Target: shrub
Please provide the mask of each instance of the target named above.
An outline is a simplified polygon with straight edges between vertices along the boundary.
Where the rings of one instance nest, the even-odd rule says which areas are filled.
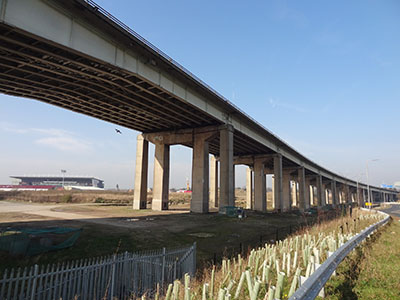
[[[61,202],[64,203],[71,203],[72,201],[72,195],[70,194],[66,194],[61,197]]]
[[[100,197],[99,197],[95,199],[95,203],[105,203],[106,201],[104,198]]]

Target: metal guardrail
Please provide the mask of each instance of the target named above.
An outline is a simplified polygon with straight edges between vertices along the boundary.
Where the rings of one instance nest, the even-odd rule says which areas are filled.
[[[296,291],[288,300],[311,300],[316,298],[321,290],[329,279],[338,266],[347,255],[352,250],[358,245],[367,237],[371,234],[378,228],[388,222],[390,217],[388,214],[381,212],[377,211],[377,213],[385,215],[384,219],[370,226],[360,233],[349,240],[329,257]]]

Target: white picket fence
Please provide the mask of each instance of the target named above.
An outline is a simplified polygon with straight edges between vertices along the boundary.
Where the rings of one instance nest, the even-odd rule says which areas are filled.
[[[167,284],[187,273],[194,275],[196,268],[196,243],[187,248],[171,250],[164,249],[137,253],[124,253],[103,258],[93,258],[54,265],[40,266],[36,265],[30,268],[5,270],[0,281],[0,299],[10,300],[15,299],[45,300],[56,299],[111,299],[115,297],[119,299],[130,299],[137,295],[141,295],[146,292],[152,294],[158,285],[161,289]]]

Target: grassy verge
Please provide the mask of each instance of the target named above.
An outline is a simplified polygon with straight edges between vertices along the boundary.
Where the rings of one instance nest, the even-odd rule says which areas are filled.
[[[339,266],[337,272],[337,276],[332,277],[326,286],[326,299],[400,299],[400,221],[397,219],[392,221],[376,233],[361,247],[359,247],[348,256]]]
[[[180,282],[176,281],[168,286],[168,291],[175,290],[175,299],[195,299],[288,299],[299,285],[297,279],[300,275],[309,277],[318,263],[325,261],[327,251],[334,251],[349,239],[357,232],[378,221],[379,215],[366,213],[355,210],[352,217],[348,216],[313,226],[274,244],[267,244],[252,250],[247,257],[238,256],[224,259],[220,266],[206,268],[192,280],[188,277]],[[169,298],[167,293],[165,300]]]

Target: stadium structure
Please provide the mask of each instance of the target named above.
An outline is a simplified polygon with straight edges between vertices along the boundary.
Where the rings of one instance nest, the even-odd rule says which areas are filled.
[[[45,176],[41,175],[32,175],[28,176],[9,176],[11,178],[19,180],[19,183],[14,185],[0,185],[0,190],[40,190],[61,189],[65,189],[69,190],[73,189],[82,190],[100,190],[104,189],[104,181],[100,179],[94,177],[88,176],[71,176],[49,175]]]

